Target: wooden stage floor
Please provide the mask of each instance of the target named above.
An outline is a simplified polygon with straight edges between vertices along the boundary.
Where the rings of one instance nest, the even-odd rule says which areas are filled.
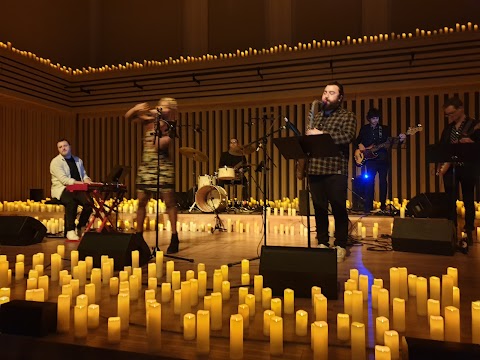
[[[162,351],[149,355],[145,330],[145,305],[142,299],[131,303],[130,330],[122,334],[121,344],[115,345],[107,344],[107,317],[116,316],[117,302],[116,297],[110,297],[108,287],[103,287],[100,305],[100,328],[90,331],[85,340],[76,340],[73,334],[73,325],[69,334],[53,334],[36,340],[18,336],[0,335],[3,358],[38,358],[35,353],[42,350],[41,358],[57,359],[67,356],[75,359],[87,356],[93,359],[107,356],[144,358],[183,359],[229,359],[229,319],[237,310],[241,272],[240,265],[229,267],[229,279],[231,283],[231,300],[223,302],[223,330],[211,331],[211,350],[209,356],[196,355],[196,342],[184,340],[179,316],[173,314],[173,302],[162,305]],[[389,267],[407,267],[409,274],[426,277],[435,276],[441,277],[449,266],[458,268],[461,297],[461,342],[471,344],[471,302],[480,299],[480,268],[479,257],[480,247],[476,241],[466,255],[458,252],[453,256],[446,256],[389,251],[390,241],[387,237],[374,242],[370,234],[374,222],[379,223],[379,234],[389,235],[393,218],[368,216],[362,218],[351,214],[352,235],[356,236],[356,223],[360,220],[367,228],[367,238],[351,247],[351,255],[338,265],[339,300],[328,300],[329,359],[351,359],[350,342],[337,341],[336,328],[336,315],[343,312],[343,297],[344,283],[349,277],[349,269],[356,268],[361,274],[368,275],[370,285],[375,277],[383,279],[385,288],[389,287]],[[208,276],[207,288],[211,288],[213,271],[222,265],[258,256],[265,241],[262,234],[253,233],[253,223],[261,223],[261,215],[219,214],[225,224],[229,217],[234,223],[239,219],[243,222],[252,222],[251,233],[221,232],[179,232],[180,250],[178,256],[194,259],[193,263],[175,260],[175,270],[180,270],[183,281],[187,270],[197,270],[197,263],[205,263]],[[313,354],[310,348],[310,333],[304,337],[295,336],[295,315],[284,315],[284,356],[271,356],[269,352],[269,339],[263,335],[263,312],[257,302],[257,311],[244,335],[244,359],[280,358],[285,359],[313,359]],[[55,252],[58,244],[66,244],[66,259],[70,250],[75,250],[79,243],[66,243],[63,238],[45,238],[42,243],[28,246],[0,246],[0,254],[6,254],[12,268],[17,253],[25,254],[26,263],[25,274],[30,269],[33,253],[45,252],[45,264],[49,264],[50,254]],[[405,336],[429,339],[429,328],[426,316],[417,316],[415,298],[410,297],[406,304],[407,318]],[[374,358],[376,310],[372,309],[370,300],[364,306],[364,322],[367,326],[367,358]],[[307,247],[307,237],[298,235],[281,235],[269,233],[266,240],[267,245]],[[213,214],[180,214],[179,222],[215,223]],[[297,227],[306,222],[305,217],[270,218],[270,226],[288,223]],[[22,282],[12,282],[12,298],[24,299],[26,283]],[[311,320],[312,309],[311,300],[295,298],[295,310],[302,309],[307,311]],[[171,235],[164,230],[159,237],[159,248],[166,251]],[[145,239],[150,247],[155,246],[155,231],[144,232]],[[250,261],[250,277],[259,273],[259,260]],[[55,302],[59,291],[58,286],[51,284],[49,301]],[[202,309],[203,302],[200,298],[199,305],[191,310]],[[316,246],[315,233],[312,233],[312,246]],[[146,289],[146,267],[145,265],[143,283]],[[69,262],[64,259],[64,268],[69,269]]]

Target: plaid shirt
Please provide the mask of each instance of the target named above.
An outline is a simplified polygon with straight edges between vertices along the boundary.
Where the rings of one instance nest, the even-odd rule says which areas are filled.
[[[339,174],[348,176],[349,148],[349,144],[355,139],[357,123],[355,114],[343,108],[339,107],[329,116],[325,116],[324,112],[317,113],[313,121],[312,126],[329,134],[332,138],[335,144],[337,144],[340,150],[340,155],[335,157],[315,158],[309,160],[308,175],[324,175]]]

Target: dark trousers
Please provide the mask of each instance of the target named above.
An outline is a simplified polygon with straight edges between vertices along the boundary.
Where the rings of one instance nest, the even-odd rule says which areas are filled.
[[[456,201],[459,197],[459,191],[461,187],[462,196],[465,208],[465,231],[474,231],[475,210],[474,199],[474,193],[475,185],[478,179],[473,173],[472,169],[457,167],[455,177],[455,186],[453,183],[453,172],[451,169],[444,175],[443,179],[445,191],[448,195],[450,207],[449,218],[457,227]]]
[[[328,215],[328,204],[330,203],[335,223],[335,246],[346,247],[348,236],[348,215],[346,207],[347,193],[347,176],[334,174],[332,175],[309,175],[309,183],[312,200],[315,211],[315,218],[318,241],[318,243],[327,245],[329,240],[328,229],[329,224]]]
[[[388,162],[382,161],[371,160],[366,162],[366,172],[368,176],[365,187],[365,204],[364,208],[365,212],[371,211],[373,207],[374,194],[375,186],[375,177],[378,172],[379,192],[381,205],[381,209],[384,211],[387,194],[387,178],[389,167]]]
[[[90,216],[92,212],[92,208],[88,201],[86,194],[83,192],[70,192],[65,189],[62,194],[59,200],[65,207],[65,231],[75,230],[75,221],[77,214],[77,208],[80,204],[83,208],[79,218],[78,228],[82,227],[86,225]]]

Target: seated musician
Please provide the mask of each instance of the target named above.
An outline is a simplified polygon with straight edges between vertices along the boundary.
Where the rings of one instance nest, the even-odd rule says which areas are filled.
[[[247,160],[245,156],[242,151],[242,148],[239,144],[237,139],[231,138],[229,145],[229,151],[222,152],[219,163],[219,169],[226,167],[233,168],[235,171],[235,180],[219,180],[219,185],[223,187],[226,185],[230,185],[233,184],[242,186],[242,200],[248,201],[249,196],[248,191],[248,182],[245,174],[248,170],[247,164]]]
[[[92,182],[86,173],[82,160],[76,156],[72,155],[70,142],[66,139],[62,139],[57,142],[57,148],[60,154],[51,160],[50,167],[51,179],[52,183],[51,190],[51,197],[59,200],[65,207],[65,225],[66,235],[68,240],[79,240],[82,229],[85,227],[92,212],[86,193],[82,192],[71,192],[65,189],[67,185],[79,184]],[[77,227],[75,225],[75,221],[77,214],[77,209],[78,205],[82,205],[82,210],[79,219]]]

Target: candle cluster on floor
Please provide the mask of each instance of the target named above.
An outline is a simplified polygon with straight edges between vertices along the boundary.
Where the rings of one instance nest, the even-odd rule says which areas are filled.
[[[198,354],[209,354],[211,331],[220,331],[225,324],[223,304],[230,301],[238,302],[237,312],[229,315],[231,358],[243,358],[244,330],[260,319],[254,314],[263,312],[262,320],[263,335],[269,340],[271,355],[283,354],[285,318],[295,319],[295,336],[307,336],[310,322],[310,343],[315,359],[328,359],[328,326],[336,326],[337,341],[349,342],[355,359],[367,359],[367,327],[374,326],[375,359],[399,359],[400,336],[406,332],[406,301],[416,301],[416,315],[427,317],[430,330],[430,338],[434,340],[460,342],[460,291],[458,287],[458,270],[450,266],[441,277],[433,276],[427,278],[408,273],[406,267],[391,267],[389,273],[389,289],[385,288],[383,279],[372,279],[355,269],[350,269],[350,274],[344,285],[343,312],[336,315],[336,319],[328,318],[328,302],[320,287],[313,286],[311,290],[311,305],[302,310],[295,307],[295,294],[293,289],[285,289],[282,297],[272,297],[272,289],[264,286],[262,275],[250,275],[249,260],[241,260],[241,278],[233,280],[242,284],[238,291],[238,299],[231,296],[231,286],[228,265],[223,265],[211,274],[212,291],[208,294],[206,264],[198,264],[196,278],[194,270],[189,270],[183,275],[176,269],[174,261],[165,261],[165,276],[163,251],[156,252],[155,261],[147,265],[148,288],[142,288],[143,269],[139,265],[139,251],[132,251],[131,266],[126,266],[114,276],[114,260],[105,255],[100,258],[101,268],[94,268],[92,256],[80,261],[77,250],[70,251],[71,272],[63,268],[65,245],[58,245],[57,252],[50,255],[50,275],[45,274],[45,261],[43,252],[32,255],[32,265],[27,274],[24,299],[32,301],[52,301],[51,287],[58,287],[60,293],[56,299],[58,307],[57,332],[72,333],[75,338],[83,339],[100,326],[100,305],[102,288],[107,289],[111,301],[117,302],[117,313],[107,321],[109,343],[118,344],[129,328],[132,303],[145,300],[146,341],[151,352],[161,351],[162,311],[173,311],[181,325],[184,341],[195,341]],[[0,255],[0,304],[8,302],[11,296],[12,271],[5,255]],[[473,301],[471,307],[472,343],[480,344],[480,301]],[[25,280],[25,256],[19,253],[16,257],[13,286]],[[368,300],[377,314],[372,324],[368,324]]]

